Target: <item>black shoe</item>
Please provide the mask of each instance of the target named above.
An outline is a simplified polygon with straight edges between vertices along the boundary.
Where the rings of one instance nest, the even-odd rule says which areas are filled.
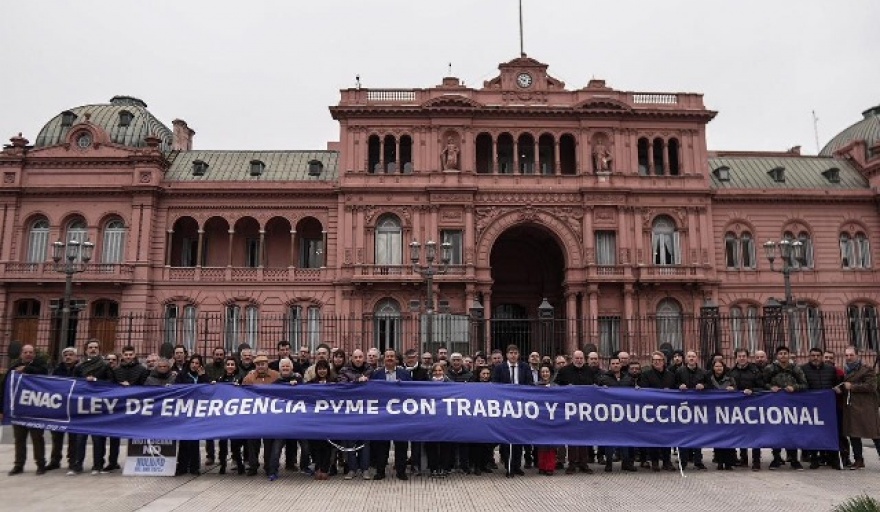
[[[480,476],[482,475],[482,471],[478,468],[475,468],[473,472],[474,475],[476,476]]]
[[[610,463],[605,464],[604,469],[605,472],[610,473],[613,471],[612,467],[612,463],[608,462]]]
[[[482,469],[483,472],[489,474],[494,473],[494,471],[492,468],[488,467]]]
[[[769,469],[771,470],[775,470],[782,466],[785,463],[780,459],[774,459],[769,465]]]
[[[47,466],[46,465],[44,470],[49,471],[61,468],[60,467],[60,463],[58,462],[50,462]]]
[[[790,464],[792,470],[803,471],[804,469],[800,461],[796,460],[792,460]]]
[[[45,466],[38,466],[35,472],[36,475],[44,475],[46,472],[47,471]]]
[[[638,471],[634,464],[631,464],[627,465],[623,465],[622,467],[622,471],[629,472],[636,472]]]
[[[699,462],[694,464],[694,467],[699,470],[707,470],[707,467],[701,462]]]
[[[761,469],[761,465],[760,460],[754,460],[751,467],[752,471],[760,471]]]
[[[238,464],[237,467],[237,473],[238,475],[242,475],[245,474],[245,469],[244,465],[240,464]]]
[[[201,475],[201,473],[199,469],[190,469],[189,472],[192,475],[197,476]]]
[[[226,474],[226,467],[225,463],[220,465],[219,474],[224,475]]]
[[[816,460],[812,460],[808,468],[812,470],[819,469],[820,465],[818,461]]]
[[[119,465],[114,463],[115,464],[109,464],[102,469],[101,472],[104,473],[108,473],[117,470],[121,469]]]
[[[258,472],[257,468],[254,468],[252,467],[247,469],[246,474],[248,476],[256,476]]]
[[[375,474],[372,479],[375,480],[382,480],[386,478],[386,476],[384,472],[380,473]]]
[[[506,478],[514,478],[514,473],[508,472],[505,473]]]
[[[525,476],[525,474],[523,470],[521,469],[517,469],[513,471],[514,474],[520,476]]]
[[[398,480],[405,480],[403,481],[410,480],[405,471],[403,471],[396,473],[396,476]]]
[[[671,471],[675,471],[675,467],[670,463],[666,462],[667,463],[663,463],[662,468],[663,470],[673,472]]]

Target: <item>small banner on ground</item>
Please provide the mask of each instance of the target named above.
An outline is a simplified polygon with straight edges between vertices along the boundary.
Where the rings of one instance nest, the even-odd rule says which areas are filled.
[[[128,439],[127,454],[122,473],[126,476],[174,476],[176,469],[176,442],[168,439]]]
[[[4,421],[33,428],[127,438],[180,439],[267,438],[352,440],[392,440],[502,443],[545,445],[592,445],[652,447],[703,447],[726,448],[775,447],[826,450],[838,450],[835,396],[831,390],[819,391],[762,393],[746,396],[739,392],[658,390],[580,386],[545,387],[491,384],[375,381],[357,384],[236,386],[232,385],[176,385],[164,387],[123,387],[87,381],[12,373],[6,396]]]

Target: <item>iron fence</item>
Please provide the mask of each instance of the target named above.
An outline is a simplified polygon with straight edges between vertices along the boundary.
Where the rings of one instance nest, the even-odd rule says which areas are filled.
[[[217,346],[236,352],[242,342],[273,354],[278,341],[288,340],[294,348],[306,345],[313,351],[320,342],[343,349],[348,353],[357,348],[437,350],[440,346],[466,354],[505,348],[510,344],[516,344],[522,353],[535,351],[543,355],[567,354],[573,347],[598,351],[605,359],[617,350],[625,350],[635,358],[645,360],[651,352],[661,347],[696,351],[703,361],[720,352],[730,363],[736,347],[773,352],[778,345],[788,345],[799,360],[804,360],[811,347],[834,351],[841,363],[844,348],[852,344],[860,348],[866,361],[873,364],[880,342],[880,331],[875,317],[860,317],[844,312],[820,313],[796,310],[789,312],[773,312],[750,316],[650,316],[630,318],[603,316],[593,319],[539,319],[531,318],[476,320],[463,315],[439,314],[428,316],[423,314],[346,316],[342,315],[243,315],[239,317],[211,313],[185,314],[178,318],[132,312],[113,317],[89,317],[81,314],[72,316],[67,337],[61,336],[59,315],[49,315],[0,319],[0,365],[5,367],[16,346],[31,344],[54,361],[65,346],[83,347],[89,339],[98,339],[103,353],[120,351],[123,346],[132,345],[140,356],[182,343],[192,352],[208,354]]]

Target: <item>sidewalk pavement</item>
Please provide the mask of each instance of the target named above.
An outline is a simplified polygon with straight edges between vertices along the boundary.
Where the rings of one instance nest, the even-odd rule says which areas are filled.
[[[261,512],[298,510],[371,511],[519,511],[633,511],[729,510],[772,511],[828,511],[850,497],[865,493],[880,499],[880,461],[874,449],[866,445],[866,469],[858,471],[836,471],[826,468],[794,472],[786,466],[773,472],[766,469],[771,456],[766,450],[762,472],[740,469],[717,472],[711,464],[709,471],[686,470],[684,479],[678,472],[653,473],[644,469],[636,473],[619,473],[619,464],[614,465],[614,473],[604,473],[599,465],[591,465],[596,474],[542,476],[528,469],[525,476],[507,480],[501,472],[479,476],[456,474],[441,480],[423,476],[400,482],[389,470],[389,478],[381,481],[343,480],[341,475],[326,481],[316,481],[306,475],[282,471],[279,480],[270,483],[262,473],[257,476],[219,475],[215,465],[200,476],[168,477],[127,477],[118,472],[108,474],[65,476],[66,467],[36,477],[33,461],[29,459],[22,475],[6,476],[13,463],[13,445],[0,443],[0,488],[4,489],[0,510],[45,512],[54,511],[178,511],[192,512],[257,510]],[[711,450],[704,451],[705,460],[711,460]]]

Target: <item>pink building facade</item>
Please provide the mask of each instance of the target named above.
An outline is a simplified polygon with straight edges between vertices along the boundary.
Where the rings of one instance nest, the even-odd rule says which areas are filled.
[[[194,149],[194,130],[178,119],[169,127],[151,115],[143,101],[124,96],[63,111],[45,125],[32,144],[19,134],[0,152],[0,347],[14,341],[35,343],[53,355],[62,346],[96,336],[109,351],[131,342],[145,353],[165,342],[183,343],[200,352],[216,344],[234,348],[244,342],[270,350],[280,338],[312,346],[323,341],[347,348],[376,346],[404,349],[431,342],[470,351],[518,342],[551,354],[594,344],[605,354],[620,348],[642,354],[662,343],[705,351],[743,346],[763,349],[772,339],[773,300],[783,301],[783,276],[771,269],[762,244],[768,240],[801,241],[805,256],[791,275],[793,302],[785,312],[783,339],[802,352],[814,345],[858,343],[872,353],[877,349],[878,272],[880,129],[877,106],[830,142],[819,156],[801,156],[798,148],[778,153],[710,151],[705,128],[715,115],[699,94],[618,91],[598,79],[574,88],[550,76],[547,65],[525,56],[499,65],[499,76],[474,89],[449,76],[430,89],[345,89],[329,113],[340,124],[339,139],[325,150],[213,151]],[[67,337],[61,335],[57,317],[65,279],[52,261],[53,241],[92,241],[94,257],[74,277],[74,314]],[[419,265],[426,266],[425,242],[447,243],[449,262],[433,279],[433,314],[427,315],[426,281],[410,262],[411,241],[422,243]]]

